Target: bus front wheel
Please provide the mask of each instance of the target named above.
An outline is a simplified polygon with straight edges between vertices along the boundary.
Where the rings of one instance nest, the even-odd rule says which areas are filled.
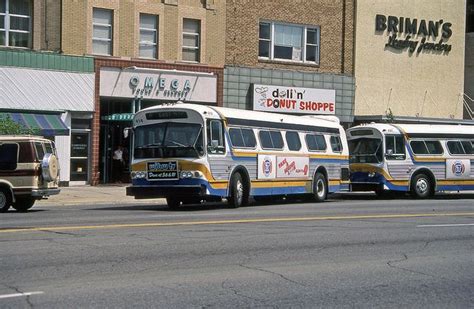
[[[313,186],[313,192],[314,198],[316,202],[323,202],[327,197],[328,191],[328,187],[326,178],[323,173],[317,172],[314,179]]]
[[[427,175],[423,174],[418,174],[413,178],[411,186],[411,193],[413,197],[423,199],[428,197],[432,194],[433,190],[433,186],[430,179]]]
[[[181,204],[181,200],[176,198],[177,197],[167,197],[166,199],[168,207],[173,210],[177,210],[180,206]]]
[[[228,199],[228,203],[230,207],[235,208],[245,205],[248,203],[249,196],[249,192],[248,188],[246,184],[243,180],[241,174],[237,172],[232,176],[231,180],[230,191],[230,195]]]

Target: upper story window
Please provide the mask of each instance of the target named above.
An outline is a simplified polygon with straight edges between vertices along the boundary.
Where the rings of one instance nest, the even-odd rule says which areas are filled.
[[[157,24],[158,18],[156,15],[144,14],[140,14],[140,33],[139,54],[141,58],[150,58],[157,59],[157,51],[158,43],[157,45],[158,29]]]
[[[113,12],[112,10],[97,8],[93,8],[93,54],[104,55],[112,55],[113,33]]]
[[[272,22],[260,22],[259,29],[259,58],[266,59],[300,62],[319,63],[319,27],[311,26],[288,24],[284,24]]]
[[[186,61],[195,62],[200,62],[200,21],[192,19],[183,19],[183,26],[182,49],[182,60]]]
[[[32,26],[31,19],[31,4],[29,0],[0,0],[0,46],[31,48],[31,30]]]

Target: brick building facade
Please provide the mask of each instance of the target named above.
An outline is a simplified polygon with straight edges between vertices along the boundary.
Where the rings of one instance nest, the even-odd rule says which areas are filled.
[[[227,3],[226,65],[224,83],[224,104],[229,107],[248,109],[255,109],[255,88],[261,86],[271,89],[290,91],[310,92],[315,89],[332,90],[335,98],[333,114],[337,115],[343,122],[352,122],[354,85],[353,72],[354,2],[343,0],[330,1],[326,0],[316,1],[312,0],[290,1],[286,0],[264,1],[234,0]],[[319,102],[323,99],[317,96],[305,97],[305,101]],[[328,113],[321,110],[305,111],[310,114]],[[274,111],[286,111],[277,107]],[[267,99],[273,97],[268,93]]]
[[[140,109],[167,102],[180,100],[199,104],[222,105],[223,69],[225,57],[225,1],[221,0],[148,0],[138,1],[118,0],[114,1],[98,0],[87,0],[83,1],[63,0],[62,47],[64,53],[79,55],[91,55],[95,57],[95,114],[92,124],[91,149],[91,161],[89,182],[93,184],[117,181],[126,181],[127,170],[125,167],[123,175],[114,174],[112,165],[114,150],[120,145],[129,150],[131,140],[123,136],[123,129],[131,126],[131,115]],[[145,79],[157,85],[158,79],[167,85],[160,94],[136,91],[130,87],[132,79],[143,82]],[[182,84],[191,80],[199,86],[202,80],[211,80],[211,89],[194,89],[193,93],[183,94]],[[126,90],[119,91],[109,85],[118,85]],[[198,91],[201,95],[201,99],[196,99]]]

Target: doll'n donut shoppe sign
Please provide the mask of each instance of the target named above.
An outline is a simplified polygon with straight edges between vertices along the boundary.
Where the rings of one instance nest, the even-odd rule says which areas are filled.
[[[311,88],[289,87],[254,84],[253,91],[253,109],[261,111],[287,113],[310,114],[320,114],[335,115],[335,98],[336,94],[334,89],[321,89]]]

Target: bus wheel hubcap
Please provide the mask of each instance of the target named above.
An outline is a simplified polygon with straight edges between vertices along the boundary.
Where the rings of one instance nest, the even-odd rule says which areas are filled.
[[[425,193],[427,191],[428,187],[428,185],[427,180],[422,178],[417,181],[416,187],[419,193]]]
[[[320,197],[324,196],[325,190],[324,182],[322,180],[318,180],[317,183],[317,195]]]
[[[239,180],[236,184],[236,195],[238,203],[240,204],[242,200],[243,196],[243,185]]]

